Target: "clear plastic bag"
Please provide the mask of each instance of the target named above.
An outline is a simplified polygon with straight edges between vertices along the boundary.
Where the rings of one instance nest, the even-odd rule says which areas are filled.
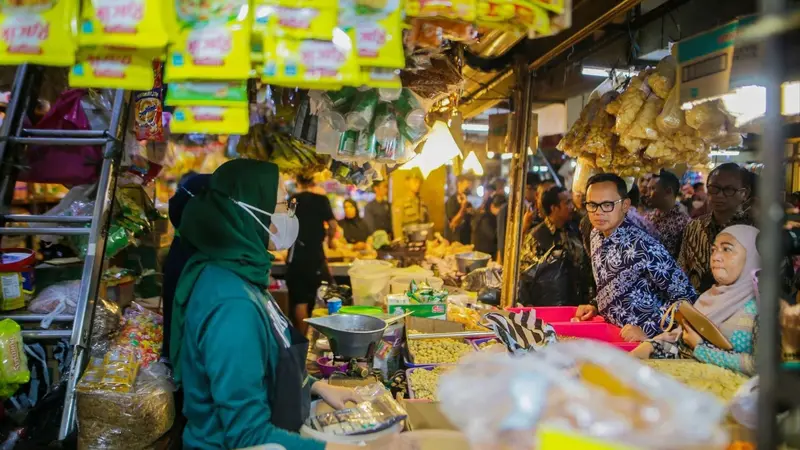
[[[627,136],[638,139],[643,139],[656,140],[660,137],[657,128],[656,119],[662,111],[664,104],[664,100],[655,95],[650,94],[642,107],[639,111],[638,115],[625,134]]]
[[[476,292],[484,287],[496,288],[500,288],[502,283],[502,267],[487,267],[474,270],[465,276],[462,282],[461,286],[464,290]]]
[[[589,101],[583,108],[579,117],[573,124],[557,146],[559,150],[572,157],[577,157],[586,152],[593,152],[602,151],[609,147],[601,132],[607,124],[606,122],[610,119],[613,126],[613,118],[603,118],[606,114],[605,109],[606,105],[616,97],[611,80],[607,80],[596,88],[589,97]],[[590,136],[592,139],[593,151],[589,151],[583,147],[584,143]]]
[[[71,280],[73,281],[60,282],[43,289],[31,302],[27,308],[32,313],[48,315],[41,322],[41,327],[46,329],[50,326],[55,315],[74,315],[79,297],[81,280]]]
[[[620,96],[620,104],[616,116],[616,121],[613,132],[618,135],[624,134],[633,123],[646,100],[649,94],[649,88],[644,82],[649,74],[646,70],[632,78],[629,84],[625,90]]]
[[[157,440],[171,428],[175,417],[175,407],[173,395],[174,387],[167,375],[168,371],[159,364],[153,364],[150,370],[140,370],[131,389],[122,389],[114,388],[106,383],[92,383],[87,377],[90,373],[86,372],[77,386],[78,436],[78,449],[86,449],[121,450],[150,448]]]
[[[465,357],[453,370],[441,375],[438,388],[440,408],[450,421],[465,433],[474,448],[532,449],[537,441],[537,430],[548,428],[598,439],[611,443],[652,450],[723,448],[727,437],[720,425],[725,412],[723,405],[711,395],[693,390],[666,375],[659,374],[628,354],[604,343],[582,340],[556,343],[538,352],[515,358],[504,355],[478,352]],[[480,392],[475,391],[475,386],[482,386]]]
[[[708,142],[727,133],[726,123],[727,118],[724,112],[720,109],[720,105],[718,99],[713,101],[705,102],[694,106],[685,112],[685,118],[687,125],[694,129],[698,132],[700,138]]]
[[[686,124],[685,117],[685,113],[681,107],[679,99],[680,92],[677,87],[674,87],[666,99],[662,110],[656,120],[656,125],[659,131],[663,134],[669,135],[681,129]]]
[[[113,302],[98,298],[95,309],[95,314],[93,319],[92,334],[90,339],[91,347],[91,355],[97,357],[106,354],[110,349],[114,338],[120,329],[122,324],[122,314],[119,305]]]
[[[674,58],[670,55],[662,59],[656,67],[655,71],[647,78],[647,82],[653,93],[662,99],[666,99],[675,85],[675,82],[677,74],[677,64]]]

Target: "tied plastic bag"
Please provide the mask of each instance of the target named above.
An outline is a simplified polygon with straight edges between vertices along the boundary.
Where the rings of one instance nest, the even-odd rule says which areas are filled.
[[[655,70],[647,79],[647,83],[652,90],[654,94],[662,99],[666,99],[675,85],[677,74],[677,64],[673,56],[670,55],[662,59],[657,65]]]
[[[500,339],[507,348],[508,352],[517,355],[522,355],[539,350],[543,347],[557,341],[556,333],[552,326],[535,317],[535,311],[526,311],[521,313],[507,312],[491,312],[484,315],[482,325],[492,330]]]
[[[727,133],[726,124],[727,118],[724,112],[720,108],[720,101],[714,100],[695,105],[685,112],[685,120],[688,126],[696,130],[701,138],[705,141],[709,141],[722,136]]]
[[[0,384],[5,385],[18,385],[26,383],[30,380],[27,358],[24,351],[21,333],[21,327],[14,321],[10,319],[5,319],[0,322]],[[16,391],[16,387],[11,392]]]
[[[50,286],[41,291],[32,301],[28,306],[28,310],[33,313],[47,315],[40,323],[42,328],[46,329],[51,325],[54,318],[59,315],[74,315],[79,297],[81,280],[71,280],[73,281],[60,282]]]
[[[626,137],[630,137],[636,139],[643,139],[656,140],[660,137],[657,128],[656,120],[664,105],[664,101],[657,96],[650,94],[642,107],[639,111],[638,115],[625,134]]]
[[[451,422],[465,433],[474,448],[502,448],[508,450],[528,450],[534,447],[541,434],[547,431],[571,433],[600,440],[611,445],[622,445],[651,450],[705,449],[720,448],[726,443],[726,435],[720,424],[725,412],[724,406],[711,395],[696,391],[667,376],[654,371],[626,353],[606,344],[592,341],[566,341],[551,345],[541,351],[517,358],[485,352],[476,352],[461,360],[459,365],[440,376],[437,392],[441,410]],[[475,386],[482,386],[480,392],[476,392]]]
[[[670,92],[665,102],[662,110],[656,119],[656,125],[659,131],[666,135],[670,135],[676,132],[685,126],[685,113],[681,107],[679,100],[680,93],[678,88],[674,87]]]
[[[649,71],[642,71],[637,76],[633,77],[625,90],[620,96],[620,104],[616,116],[616,120],[613,132],[618,135],[623,135],[634,122],[640,110],[644,104],[650,92],[649,87],[644,82],[649,75]]]
[[[92,334],[90,339],[92,356],[101,356],[107,353],[110,349],[113,341],[121,327],[122,321],[122,314],[119,305],[101,298],[98,298],[95,308],[95,314],[93,319]]]
[[[463,290],[475,292],[485,287],[492,288],[500,288],[502,285],[502,267],[486,267],[474,270],[465,276],[461,284]]]

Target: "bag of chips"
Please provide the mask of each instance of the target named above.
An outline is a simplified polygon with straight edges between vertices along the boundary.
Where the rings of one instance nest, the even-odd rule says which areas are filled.
[[[8,385],[17,385],[27,383],[30,379],[30,374],[28,367],[27,358],[24,351],[21,333],[21,327],[14,321],[10,319],[5,319],[0,322],[0,383]]]

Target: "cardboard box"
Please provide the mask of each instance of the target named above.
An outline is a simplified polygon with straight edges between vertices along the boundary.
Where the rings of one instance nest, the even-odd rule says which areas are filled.
[[[425,333],[437,333],[460,332],[466,331],[464,325],[459,323],[442,320],[410,316],[405,318],[405,324],[406,342],[408,342],[408,334],[410,330],[413,330]],[[409,362],[414,363],[414,356],[407,345]]]
[[[409,312],[415,317],[443,320],[447,320],[447,303],[411,304],[409,298],[404,294],[391,294],[387,296],[387,312],[390,314],[395,314]]]
[[[734,42],[739,25],[739,21],[735,20],[724,25],[677,42],[673,47],[673,53],[678,63],[678,72],[677,83],[680,95],[681,104],[719,97],[729,92],[729,85],[734,52]]]
[[[406,424],[406,428],[410,431],[425,430],[433,429],[440,430],[448,430],[459,431],[447,418],[441,411],[439,407],[439,402],[433,402],[421,400],[409,400],[407,399],[402,401],[402,406],[406,409],[408,416]]]

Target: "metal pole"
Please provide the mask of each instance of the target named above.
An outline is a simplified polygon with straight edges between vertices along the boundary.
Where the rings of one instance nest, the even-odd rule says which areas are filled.
[[[511,192],[509,203],[503,260],[504,268],[501,295],[501,307],[505,308],[513,306],[517,295],[520,247],[522,235],[523,199],[525,189],[527,152],[529,140],[529,131],[531,127],[531,111],[532,77],[527,65],[522,61],[515,66],[514,70],[517,76],[517,88],[513,96],[514,103],[513,156],[511,164],[510,181],[513,188]]]
[[[764,164],[760,187],[762,207],[760,222],[760,252],[762,259],[761,279],[759,285],[761,300],[758,306],[759,333],[757,345],[757,360],[759,376],[758,423],[757,448],[766,450],[778,448],[780,440],[776,418],[776,405],[780,389],[778,382],[781,370],[779,311],[781,262],[783,255],[781,239],[781,227],[784,213],[781,192],[784,186],[785,171],[783,166],[786,142],[784,138],[783,119],[781,115],[781,84],[783,80],[785,61],[782,54],[782,36],[773,34],[762,41],[761,46],[763,50],[761,65],[767,94],[767,108],[763,131],[759,144],[761,157]],[[786,0],[759,0],[759,7],[762,17],[782,17],[786,9]]]

